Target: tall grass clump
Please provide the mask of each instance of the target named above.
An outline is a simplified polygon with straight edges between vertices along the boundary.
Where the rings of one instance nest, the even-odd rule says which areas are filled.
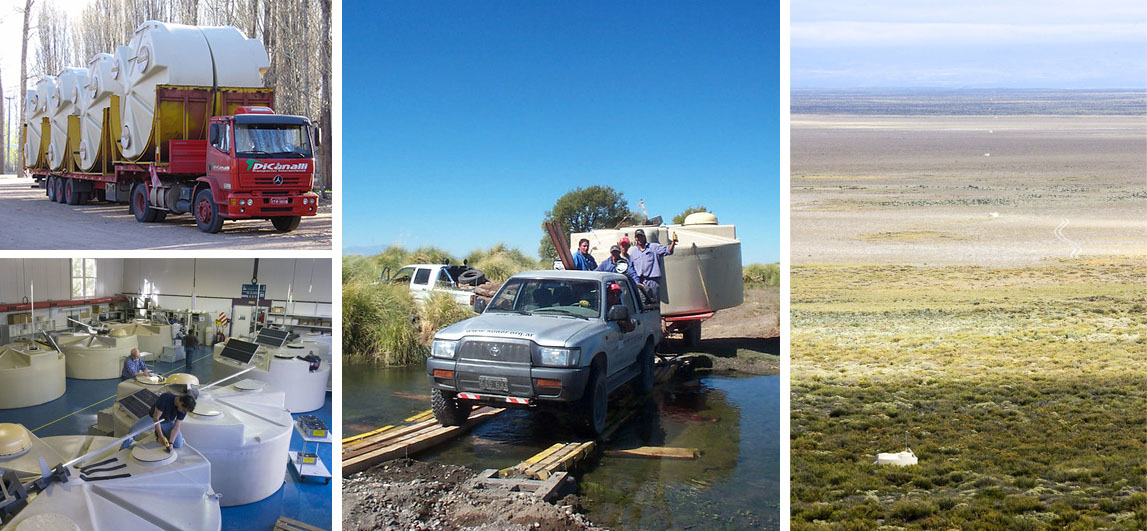
[[[343,350],[348,363],[368,363],[376,365],[407,365],[425,360],[429,350],[421,340],[419,327],[414,323],[417,310],[406,287],[364,282],[353,282],[343,286]]]
[[[434,334],[440,329],[468,318],[475,316],[472,309],[456,302],[451,295],[441,292],[433,293],[419,311],[423,344],[429,344]]]
[[[499,243],[487,250],[474,250],[466,257],[467,263],[471,266],[483,271],[488,279],[495,282],[503,282],[514,274],[528,270],[539,269],[540,265],[538,261],[526,255],[517,249],[508,248],[503,244]]]
[[[743,267],[743,276],[745,284],[757,284],[765,286],[774,287],[779,286],[780,276],[780,270],[779,263],[767,264],[754,263]]]

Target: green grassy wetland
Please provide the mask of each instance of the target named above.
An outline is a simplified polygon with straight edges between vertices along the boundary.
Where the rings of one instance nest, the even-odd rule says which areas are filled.
[[[793,266],[791,281],[791,514],[793,529],[943,528],[988,529],[1147,529],[1147,263],[1137,257],[1049,262],[1022,267],[852,265]],[[903,450],[905,432],[920,464],[910,467],[874,467],[875,453]]]

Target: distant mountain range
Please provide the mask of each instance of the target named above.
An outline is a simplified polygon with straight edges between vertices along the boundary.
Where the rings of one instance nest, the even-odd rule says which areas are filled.
[[[1147,92],[1134,89],[974,89],[873,88],[869,89],[791,89],[790,108],[792,114],[912,115],[1147,115]]]

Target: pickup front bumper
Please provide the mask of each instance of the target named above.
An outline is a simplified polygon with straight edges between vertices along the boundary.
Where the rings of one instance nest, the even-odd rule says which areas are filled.
[[[308,192],[295,195],[263,195],[259,193],[250,193],[234,192],[227,195],[225,203],[219,205],[220,214],[224,217],[230,219],[265,218],[279,216],[313,216],[317,214],[317,194]]]
[[[498,363],[438,358],[431,357],[427,362],[427,372],[431,387],[444,391],[458,393],[462,399],[502,406],[535,406],[539,401],[567,402],[579,400],[584,393],[591,368],[572,368],[536,367],[524,364]]]

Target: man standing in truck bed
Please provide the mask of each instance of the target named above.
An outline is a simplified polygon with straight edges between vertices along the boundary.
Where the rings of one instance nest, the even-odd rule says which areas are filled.
[[[647,288],[650,298],[654,301],[660,301],[660,286],[662,282],[662,273],[659,258],[672,254],[676,243],[676,234],[667,248],[657,243],[648,243],[643,229],[637,229],[634,235],[636,244],[630,253],[629,266],[637,277],[639,283]]]

